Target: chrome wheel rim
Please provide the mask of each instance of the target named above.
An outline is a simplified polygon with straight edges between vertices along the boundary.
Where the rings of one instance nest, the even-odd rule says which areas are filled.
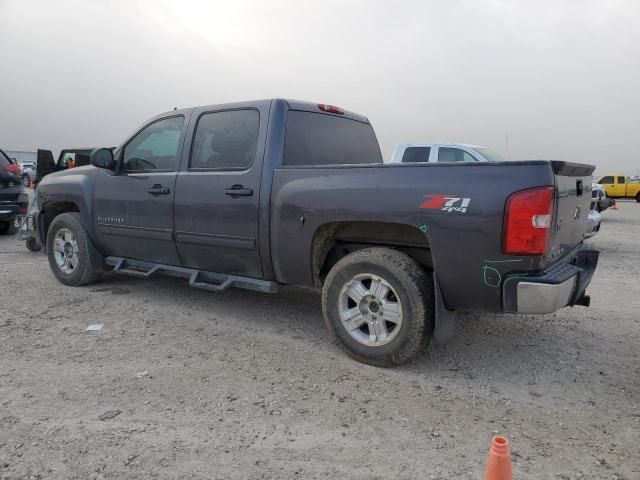
[[[77,267],[79,262],[77,241],[72,231],[66,228],[62,228],[56,232],[53,244],[53,254],[57,265],[62,272],[66,274],[70,274],[74,272]]]
[[[399,333],[403,318],[402,307],[397,294],[389,282],[377,275],[366,273],[353,276],[342,288],[339,295],[339,314],[342,324],[351,337],[360,343],[369,346],[382,346],[392,341]]]

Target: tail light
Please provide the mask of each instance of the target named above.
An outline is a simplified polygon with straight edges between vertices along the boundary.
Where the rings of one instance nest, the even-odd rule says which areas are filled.
[[[318,108],[323,111],[330,113],[339,114],[344,114],[344,109],[341,108],[336,106],[325,104],[318,104]]]
[[[12,163],[9,164],[4,166],[3,169],[8,172],[14,174],[19,175],[21,174],[21,170],[19,166],[19,165]]]
[[[554,187],[541,187],[521,191],[513,194],[508,198],[506,205],[504,227],[503,250],[504,254],[521,255],[545,255],[548,251],[551,232],[551,223],[553,214],[554,194]]]
[[[28,209],[28,204],[19,204],[18,207],[19,213],[27,213]]]

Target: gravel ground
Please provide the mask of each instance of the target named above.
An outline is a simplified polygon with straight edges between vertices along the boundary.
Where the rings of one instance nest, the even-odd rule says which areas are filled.
[[[592,308],[568,308],[548,316],[463,314],[457,337],[446,346],[431,347],[418,361],[398,369],[380,369],[355,363],[326,341],[318,292],[292,288],[275,295],[236,290],[215,294],[190,288],[182,281],[161,277],[145,280],[113,275],[93,287],[71,288],[60,285],[50,272],[45,255],[28,252],[16,237],[0,237],[2,276],[0,324],[0,479],[27,478],[216,478],[481,479],[491,435],[499,433],[510,437],[516,479],[640,479],[640,282],[640,204],[621,201],[619,210],[605,212],[602,232],[589,242],[601,251],[600,266],[590,289]],[[88,324],[105,324],[101,332],[85,332]]]

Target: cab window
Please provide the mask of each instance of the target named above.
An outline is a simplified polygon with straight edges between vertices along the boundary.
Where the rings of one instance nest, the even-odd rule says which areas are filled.
[[[189,168],[194,169],[246,169],[252,164],[256,156],[259,130],[259,114],[256,110],[248,109],[208,113],[204,114],[199,118],[194,139]]]
[[[446,147],[440,147],[438,150],[438,163],[447,163],[470,162],[477,162],[478,160],[467,152],[458,148]]]
[[[606,177],[602,177],[598,182],[598,183],[603,184],[613,184],[614,182],[614,177],[612,176],[604,176]]]
[[[625,177],[623,176],[618,176],[618,178],[617,182],[620,184],[624,184],[625,182]]]
[[[183,116],[178,116],[159,120],[149,125],[142,130],[125,146],[122,165],[122,171],[171,171],[176,169],[176,158],[184,120]]]
[[[423,163],[429,161],[430,151],[430,147],[407,147],[403,155],[402,159],[402,163]]]

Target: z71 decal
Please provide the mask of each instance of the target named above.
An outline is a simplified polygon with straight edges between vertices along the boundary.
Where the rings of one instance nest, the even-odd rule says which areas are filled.
[[[435,209],[445,211],[450,213],[454,211],[462,213],[466,213],[468,207],[471,199],[469,198],[456,197],[448,195],[435,194],[425,195],[427,200],[420,205],[420,209]]]

